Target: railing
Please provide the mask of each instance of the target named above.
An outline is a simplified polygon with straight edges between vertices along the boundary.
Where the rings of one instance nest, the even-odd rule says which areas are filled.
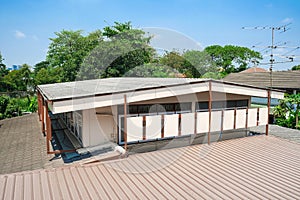
[[[221,132],[226,130],[230,130],[253,127],[260,125],[266,125],[268,122],[268,108],[251,108],[228,110],[211,111],[211,126],[209,130],[209,112],[184,113],[178,114],[164,114],[148,116],[127,116],[127,143],[134,142],[174,137],[175,137],[200,133],[217,132]],[[119,130],[119,140],[121,144],[125,142],[121,140],[122,128],[122,123]],[[125,117],[121,115],[119,121],[121,123],[125,120],[120,120]]]

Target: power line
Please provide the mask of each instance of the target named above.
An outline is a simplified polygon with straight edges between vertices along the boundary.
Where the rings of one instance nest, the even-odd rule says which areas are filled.
[[[275,32],[278,31],[282,31],[279,33],[283,33],[291,29],[288,26],[292,23],[290,23],[285,25],[276,27],[274,26],[265,26],[247,27],[242,27],[242,29],[249,30],[271,30],[271,44],[270,46],[262,47],[266,52],[270,51],[270,62],[265,64],[270,64],[270,69],[269,67],[270,75],[270,85],[271,89],[273,85],[272,77],[273,65],[279,63],[286,63],[284,62],[275,62],[274,55],[274,50],[278,48],[289,48],[285,46],[282,46],[286,44],[286,42],[282,43],[284,44],[276,43],[275,42]],[[293,62],[293,59],[290,59],[290,60],[286,62]]]

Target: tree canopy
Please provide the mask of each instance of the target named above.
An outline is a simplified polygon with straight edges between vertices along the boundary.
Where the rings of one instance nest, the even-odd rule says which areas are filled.
[[[293,128],[300,129],[299,117],[300,115],[300,94],[290,94],[292,95],[288,95],[282,100],[281,100],[279,105],[275,107],[274,111],[274,115],[276,118],[276,124],[290,128]]]
[[[300,70],[300,65],[296,65],[292,67],[291,70]]]
[[[145,37],[145,33],[141,30],[133,29],[130,22],[124,23],[119,23],[115,22],[115,25],[111,27],[105,27],[103,33],[107,38],[106,40],[100,42],[98,46],[87,56],[82,64],[79,72],[77,77],[79,80],[86,79],[102,78],[111,77],[118,77],[123,76],[129,71],[138,66],[144,65],[146,63],[150,63],[153,58],[155,50],[149,45],[150,39],[149,37]]]
[[[84,37],[81,30],[75,31],[70,31],[64,30],[56,33],[55,32],[56,38],[50,38],[51,41],[47,55],[46,62],[48,62],[50,67],[56,68],[60,68],[63,70],[58,70],[62,73],[59,76],[60,82],[75,81],[77,73],[84,58],[89,54],[91,50],[97,46],[102,39],[102,35],[100,30],[95,31]]]
[[[225,75],[234,72],[238,72],[242,71],[246,69],[248,64],[249,63],[253,60],[261,60],[262,58],[261,54],[246,47],[243,47],[231,45],[226,45],[223,47],[219,45],[213,45],[205,48],[204,51],[207,52],[218,67],[223,69],[225,74]]]

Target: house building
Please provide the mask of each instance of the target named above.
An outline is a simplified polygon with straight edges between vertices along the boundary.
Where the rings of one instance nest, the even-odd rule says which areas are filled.
[[[123,145],[126,150],[128,144],[167,139],[198,134],[205,134],[208,144],[211,140],[211,133],[220,133],[231,130],[240,129],[261,125],[266,125],[266,133],[268,133],[268,121],[269,107],[261,108],[251,108],[251,96],[268,98],[270,103],[271,98],[282,99],[284,94],[282,91],[260,87],[208,79],[166,78],[108,78],[103,79],[41,85],[37,87],[38,92],[39,114],[43,131],[48,136],[46,141],[51,141],[52,134],[51,115],[63,122],[77,139],[81,147],[91,147],[111,142]],[[51,151],[49,142],[47,142],[47,153],[56,153],[65,151]]]
[[[286,71],[272,71],[272,73],[268,72],[261,72],[261,70],[253,70],[253,68],[251,68],[244,71],[237,73],[232,73],[225,77],[223,81],[228,81],[233,82],[261,87],[267,87],[281,90],[285,90],[287,93],[291,94],[295,94],[300,92],[300,70]]]

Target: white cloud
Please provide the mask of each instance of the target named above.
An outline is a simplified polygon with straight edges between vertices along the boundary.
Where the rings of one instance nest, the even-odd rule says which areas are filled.
[[[284,19],[280,22],[285,23],[291,23],[293,20],[293,18],[290,18],[288,17]]]
[[[15,36],[17,39],[21,39],[26,37],[26,36],[23,32],[16,30],[15,32]]]

